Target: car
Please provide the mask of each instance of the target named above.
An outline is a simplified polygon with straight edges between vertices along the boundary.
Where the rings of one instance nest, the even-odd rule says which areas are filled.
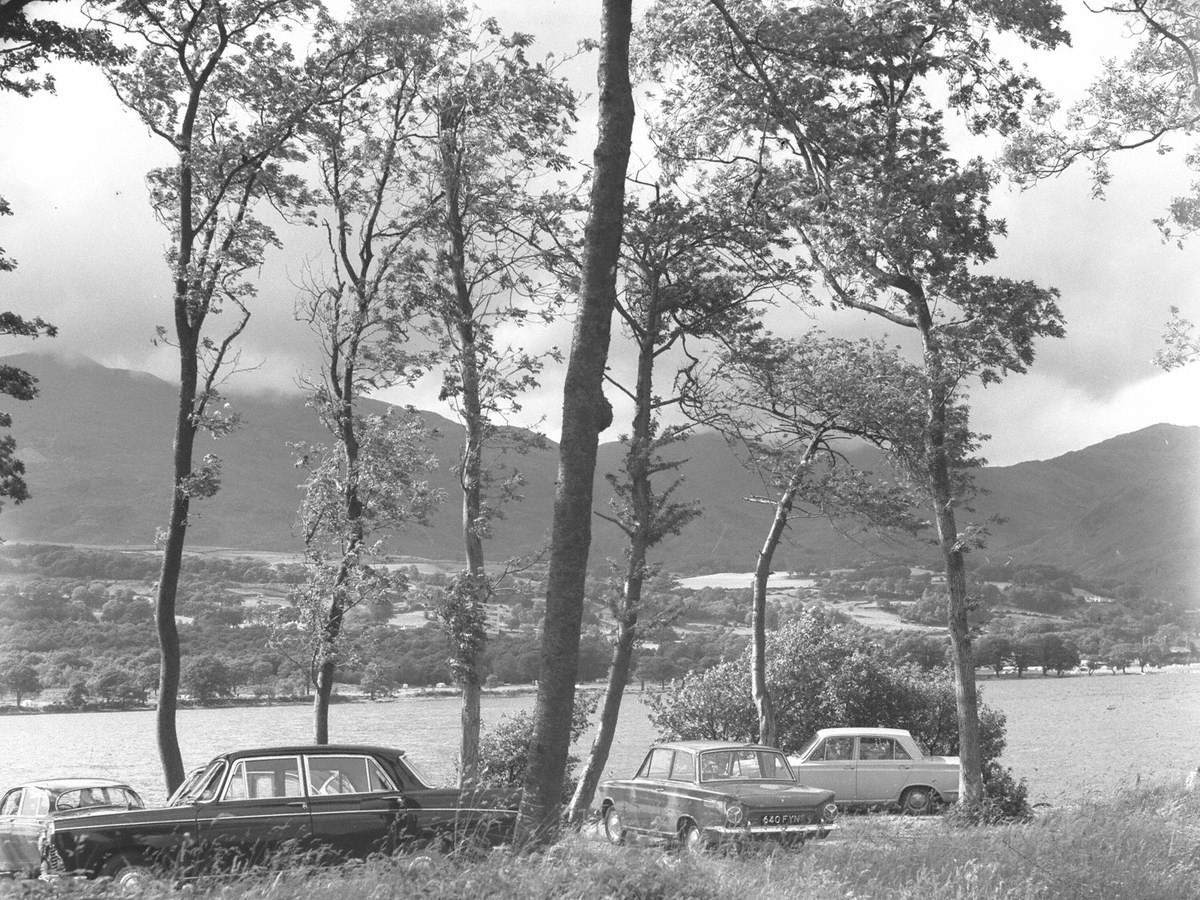
[[[915,815],[932,813],[942,805],[956,803],[960,790],[959,757],[928,755],[907,730],[891,728],[822,728],[799,753],[788,759],[801,781],[834,791],[838,805],[897,808],[903,813]]]
[[[142,809],[145,804],[137,791],[123,782],[93,778],[61,778],[36,781],[12,788],[0,796],[0,874],[37,876],[41,863],[40,837],[49,823],[57,823],[102,811]]]
[[[633,778],[603,781],[598,788],[600,821],[603,834],[612,843],[621,844],[629,834],[668,839],[690,853],[717,844],[770,840],[800,842],[811,837],[825,837],[835,828],[836,809],[833,792],[799,784],[782,751],[763,745],[714,741],[679,741],[652,744]]]
[[[512,791],[484,787],[466,795],[453,787],[435,788],[404,751],[385,747],[348,745],[302,745],[249,749],[221,754],[190,774],[163,807],[49,822],[42,837],[44,875],[110,876],[121,887],[134,886],[163,875],[178,879],[280,862],[285,865],[299,856],[310,862],[332,862],[434,842],[447,846],[464,839],[494,844],[509,839],[516,819],[516,795]]]

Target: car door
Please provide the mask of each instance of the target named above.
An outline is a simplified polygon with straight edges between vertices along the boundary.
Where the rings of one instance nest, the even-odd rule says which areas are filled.
[[[817,745],[796,769],[797,778],[802,784],[834,791],[836,801],[842,803],[859,802],[854,742],[855,737],[847,735],[828,736]]]
[[[675,751],[655,746],[648,754],[632,783],[630,806],[621,813],[628,826],[645,831],[656,831],[663,816],[666,799],[664,782],[669,776]]]
[[[216,801],[198,804],[196,826],[201,840],[206,846],[213,868],[219,872],[244,863],[269,863],[273,857],[309,847],[312,835],[309,801],[304,791],[299,754],[266,757],[243,757],[233,761],[222,791]]]
[[[0,803],[0,872],[35,872],[39,868],[40,858],[37,847],[37,838],[42,821],[30,818],[22,812],[23,799],[29,798],[33,804],[37,803],[37,795],[45,795],[37,788],[15,788],[6,793]]]
[[[896,801],[913,773],[913,761],[905,750],[894,738],[861,736],[858,744],[857,785],[859,800],[866,803],[891,803]]]
[[[654,824],[654,830],[662,834],[675,835],[679,820],[685,816],[695,817],[696,797],[696,755],[691,751],[680,749],[675,751],[670,771],[663,788],[663,802],[659,817]]]
[[[306,754],[305,765],[313,840],[339,856],[364,857],[374,852],[390,853],[395,847],[404,807],[404,795],[375,759],[367,754]]]

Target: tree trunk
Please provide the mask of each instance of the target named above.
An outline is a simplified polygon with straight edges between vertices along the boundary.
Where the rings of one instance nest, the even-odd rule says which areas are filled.
[[[959,802],[968,809],[978,808],[984,796],[977,694],[968,620],[968,599],[963,551],[960,544],[954,511],[954,497],[946,445],[948,395],[940,348],[932,332],[927,307],[921,317],[925,367],[929,382],[929,416],[924,438],[924,453],[939,543],[943,555],[948,594],[948,624],[951,641],[951,657],[955,680],[962,790]]]
[[[441,151],[446,208],[445,226],[449,242],[449,265],[453,280],[454,306],[452,315],[447,317],[446,327],[458,333],[458,362],[461,385],[461,412],[464,428],[464,442],[461,461],[460,482],[462,493],[462,529],[467,569],[477,590],[485,574],[483,545],[481,536],[483,461],[486,424],[483,413],[477,341],[476,313],[466,273],[466,231],[462,216],[461,181],[461,156],[453,125],[442,122]],[[460,786],[473,785],[478,781],[481,688],[476,651],[458,660],[461,701]],[[478,605],[483,599],[475,592],[472,602]]]
[[[625,687],[628,683],[637,635],[637,622],[642,590],[646,548],[633,547],[631,551],[622,601],[624,613],[618,620],[617,634],[609,669],[606,691],[597,733],[590,751],[587,763],[573,795],[568,812],[568,821],[575,826],[581,825],[589,809],[609,756],[618,720]]]
[[[564,385],[563,421],[548,576],[539,683],[517,834],[518,844],[550,840],[557,833],[575,690],[585,581],[591,533],[593,483],[599,433],[611,424],[612,410],[601,392],[609,344],[623,225],[624,190],[635,110],[629,78],[629,43],[632,26],[631,0],[603,0],[599,90],[599,129],[583,255],[580,303]]]
[[[185,480],[191,473],[196,428],[192,418],[198,379],[198,365],[193,346],[185,346],[181,335],[180,358],[180,379],[173,453],[173,493],[155,606],[155,619],[160,658],[159,686],[156,707],[156,738],[167,791],[171,794],[183,782],[184,772],[176,725],[181,664],[180,641],[175,617],[177,592],[188,520],[189,498],[184,489]],[[177,308],[185,302],[177,295]]]
[[[776,746],[777,740],[776,718],[766,678],[766,597],[773,556],[780,542],[806,470],[816,452],[821,435],[815,434],[776,503],[774,516],[766,538],[757,558],[752,587],[752,663],[751,678],[752,694],[759,720],[758,743],[769,746]]]

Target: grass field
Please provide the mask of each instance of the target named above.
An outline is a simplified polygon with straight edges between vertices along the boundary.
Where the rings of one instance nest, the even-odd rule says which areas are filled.
[[[659,898],[801,900],[820,898],[883,898],[894,900],[1190,900],[1200,893],[1200,794],[1160,787],[1071,808],[1049,811],[1030,824],[986,827],[957,826],[952,818],[909,819],[893,816],[850,816],[837,836],[793,850],[738,855],[717,853],[688,859],[660,846],[613,847],[577,834],[542,852],[525,856],[498,851],[476,858],[437,855],[380,859],[334,869],[291,870],[211,885],[151,888],[145,895],[274,900],[345,897],[397,900],[401,898],[466,898],[655,900]],[[0,897],[100,896],[103,886],[92,883],[68,889],[33,882],[0,884]]]

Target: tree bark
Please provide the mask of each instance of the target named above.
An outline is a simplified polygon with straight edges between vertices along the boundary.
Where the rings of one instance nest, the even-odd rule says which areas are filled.
[[[445,228],[449,241],[449,266],[453,280],[454,308],[445,325],[459,336],[458,361],[461,389],[461,411],[464,427],[464,442],[461,460],[460,482],[462,493],[462,530],[467,570],[478,588],[485,573],[483,544],[480,529],[483,510],[483,455],[486,425],[483,412],[476,328],[476,312],[466,273],[466,228],[462,218],[461,157],[453,124],[443,120],[440,146],[446,206]],[[481,685],[476,652],[459,660],[461,697],[460,786],[473,785],[478,781],[479,758]],[[483,600],[475,593],[472,601],[477,604]]]
[[[631,0],[603,0],[599,73],[599,127],[583,256],[580,303],[565,380],[558,486],[555,500],[538,692],[517,834],[519,845],[549,840],[557,835],[574,697],[586,570],[590,545],[594,471],[599,433],[611,424],[612,412],[601,391],[607,359],[623,225],[624,185],[630,151],[634,109],[629,73],[629,44],[632,27]]]
[[[775,713],[766,678],[766,597],[773,556],[781,540],[797,495],[803,483],[804,475],[816,452],[821,436],[818,432],[813,437],[789,479],[776,504],[774,516],[766,538],[757,558],[752,586],[752,659],[751,680],[752,694],[759,720],[758,743],[769,746],[777,746],[777,729]]]
[[[940,348],[933,333],[928,308],[922,305],[919,317],[923,341],[925,367],[929,382],[928,420],[924,436],[924,454],[940,548],[943,556],[948,592],[948,620],[955,680],[962,790],[959,802],[968,809],[979,807],[984,797],[977,693],[968,619],[968,600],[963,549],[960,544],[954,511],[954,496],[946,445],[949,396]]]
[[[774,553],[780,541],[802,480],[801,470],[797,469],[776,504],[774,516],[766,539],[757,557],[752,586],[752,649],[751,690],[758,717],[758,743],[774,747],[777,739],[775,712],[766,679],[766,632],[765,628],[767,587]]]
[[[638,611],[640,607],[645,565],[645,547],[632,546],[622,598],[623,614],[618,619],[617,633],[610,664],[604,701],[596,737],[593,742],[584,771],[573,794],[568,811],[568,821],[575,826],[581,824],[589,809],[609,756],[619,716],[624,691],[629,679],[637,636]]]

